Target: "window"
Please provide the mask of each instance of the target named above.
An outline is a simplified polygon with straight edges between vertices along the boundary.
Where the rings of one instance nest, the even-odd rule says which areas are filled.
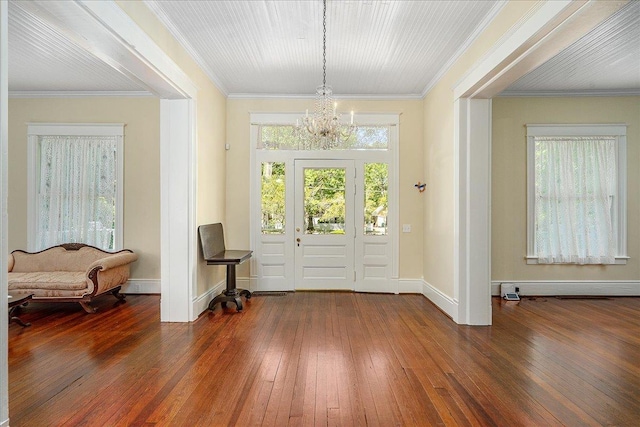
[[[41,250],[58,244],[72,242],[85,243],[106,250],[114,250],[122,248],[122,183],[123,179],[122,160],[123,126],[106,124],[87,125],[29,124],[29,231],[28,241],[30,250]]]
[[[309,150],[308,142],[302,137],[297,134],[295,126],[284,124],[261,124],[258,129],[258,135],[256,147],[259,150]],[[344,143],[334,150],[388,150],[390,137],[390,125],[359,125]]]
[[[387,235],[388,198],[388,165],[385,163],[365,163],[364,168],[364,233],[368,235]]]
[[[285,162],[262,162],[261,196],[262,204],[262,219],[261,224],[262,234],[285,234],[285,182]]]
[[[304,221],[304,234],[345,234],[346,200],[346,168],[304,168],[304,199],[303,203]]]
[[[528,263],[593,264],[626,263],[626,125],[527,125],[528,191]]]

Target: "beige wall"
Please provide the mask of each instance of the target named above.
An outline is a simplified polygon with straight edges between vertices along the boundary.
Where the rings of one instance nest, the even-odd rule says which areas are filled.
[[[424,100],[424,160],[427,189],[424,200],[424,234],[423,273],[425,281],[449,297],[454,297],[454,164],[453,89],[456,84],[493,45],[520,19],[538,2],[532,1],[510,1],[486,29],[429,92]]]
[[[497,98],[493,100],[492,141],[492,280],[505,281],[520,280],[640,280],[640,166],[640,97],[600,97],[594,98],[578,97],[574,98]],[[525,259],[527,243],[526,228],[526,123],[625,123],[629,125],[627,131],[627,151],[628,177],[627,182],[628,254],[631,258],[626,265],[598,266],[554,265],[527,265]]]
[[[196,105],[197,147],[197,174],[196,219],[197,225],[215,222],[225,223],[225,186],[226,168],[224,147],[226,131],[226,98],[190,56],[158,20],[143,2],[117,1],[117,3],[153,40],[182,70],[198,88]],[[225,271],[223,266],[206,266],[198,246],[197,290],[195,288],[195,297],[201,295],[213,286],[224,280]]]
[[[400,113],[399,142],[399,180],[400,224],[412,224],[412,233],[400,233],[399,256],[399,278],[420,278],[422,274],[422,198],[424,193],[420,194],[414,187],[415,182],[424,181],[422,166],[422,127],[423,113],[421,100],[387,100],[381,101],[365,100],[339,100],[339,109],[345,111],[353,110],[359,113]],[[250,224],[249,172],[250,164],[250,112],[304,112],[306,108],[313,109],[313,100],[288,99],[270,100],[229,99],[227,111],[227,141],[231,147],[227,154],[227,181],[226,202],[227,234],[229,247],[248,247],[250,240],[249,228]],[[245,277],[249,275],[248,266],[243,266],[237,273]]]
[[[75,123],[125,123],[124,151],[124,247],[134,250],[141,257],[132,266],[132,279],[160,279],[160,239],[159,128],[159,100],[155,98],[139,98],[9,99],[9,195],[8,199],[9,233],[9,250],[27,249],[27,122]]]

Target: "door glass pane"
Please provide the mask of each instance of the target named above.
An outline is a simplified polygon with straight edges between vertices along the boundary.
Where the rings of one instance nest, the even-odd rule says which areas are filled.
[[[282,162],[263,162],[261,167],[262,173],[261,187],[262,209],[262,234],[284,234],[285,230],[285,164]]]
[[[364,233],[368,235],[387,235],[388,197],[388,165],[385,163],[369,163],[364,166],[365,171],[364,176],[365,199],[364,208]]]
[[[305,234],[345,234],[345,192],[346,172],[345,168],[320,168],[318,169],[304,169],[304,220]]]

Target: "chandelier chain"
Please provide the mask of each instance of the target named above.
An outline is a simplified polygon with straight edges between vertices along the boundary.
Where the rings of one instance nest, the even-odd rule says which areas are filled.
[[[333,149],[344,145],[351,136],[356,128],[353,111],[351,113],[351,120],[349,124],[340,122],[341,114],[337,112],[337,104],[333,99],[333,90],[331,86],[327,86],[326,81],[326,49],[327,27],[326,18],[327,4],[327,0],[323,0],[323,81],[322,85],[316,88],[316,93],[315,112],[310,116],[308,110],[302,119],[302,123],[296,120],[295,135],[299,139],[301,148],[304,149],[316,150],[320,149],[324,150]]]
[[[326,87],[326,0],[324,0],[323,3],[323,87]]]

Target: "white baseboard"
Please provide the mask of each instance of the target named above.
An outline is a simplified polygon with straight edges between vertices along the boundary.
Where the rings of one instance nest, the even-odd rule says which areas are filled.
[[[422,294],[432,302],[446,314],[450,317],[457,323],[458,313],[458,302],[454,299],[446,295],[439,290],[434,287],[427,282],[423,280],[422,283]]]
[[[254,285],[255,280],[253,278],[247,277],[237,277],[236,280],[236,287],[242,289],[246,289],[251,291],[255,290]]]
[[[578,281],[540,281],[498,280],[491,282],[491,287],[492,295],[496,296],[500,296],[500,284],[507,283],[513,284],[519,288],[520,295],[525,296],[561,296],[566,295],[595,296],[640,296],[640,281],[634,280],[625,280],[617,281],[613,280],[599,281],[592,280]]]
[[[222,280],[212,288],[207,291],[201,295],[193,299],[193,307],[194,321],[202,313],[207,309],[210,302],[212,300],[219,294],[226,289],[226,280]]]
[[[130,279],[126,284],[122,286],[121,293],[132,294],[161,294],[161,283],[160,279]]]
[[[398,291],[400,294],[405,293],[414,293],[423,294],[423,287],[424,281],[421,279],[398,279]]]

